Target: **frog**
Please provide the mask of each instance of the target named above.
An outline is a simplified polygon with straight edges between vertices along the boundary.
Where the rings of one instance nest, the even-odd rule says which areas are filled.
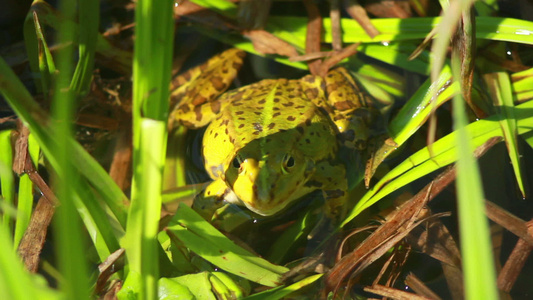
[[[172,99],[175,106],[170,117],[173,123],[196,129],[206,127],[202,142],[202,152],[205,169],[212,181],[199,196],[219,204],[223,201],[245,207],[250,211],[261,216],[271,216],[278,215],[300,199],[316,190],[321,191],[325,202],[325,216],[335,224],[346,214],[346,201],[348,196],[347,163],[339,154],[341,148],[357,151],[364,149],[370,134],[369,129],[377,113],[371,109],[373,100],[356,82],[346,69],[342,67],[331,69],[326,76],[307,75],[299,79],[266,79],[226,92],[243,62],[244,51],[236,49],[229,49],[211,59],[205,64],[186,73],[175,80],[175,84],[181,86],[172,93]]]

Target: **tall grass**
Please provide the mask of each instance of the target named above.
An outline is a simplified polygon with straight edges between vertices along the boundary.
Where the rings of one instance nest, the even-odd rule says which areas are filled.
[[[159,232],[164,168],[167,144],[168,101],[174,39],[172,11],[173,1],[140,0],[135,3],[135,46],[131,64],[133,68],[133,181],[129,200],[105,171],[73,138],[73,121],[78,102],[89,91],[96,53],[108,57],[124,52],[110,46],[98,32],[99,9],[97,1],[81,0],[78,5],[79,23],[75,23],[76,5],[71,1],[61,1],[59,19],[45,3],[37,0],[28,16],[25,31],[29,60],[37,80],[36,85],[46,98],[52,96],[51,115],[43,111],[4,60],[0,58],[0,91],[17,115],[31,131],[34,164],[42,163],[34,153],[40,149],[46,159],[45,164],[53,176],[52,183],[60,203],[54,221],[54,246],[59,268],[58,288],[52,288],[38,275],[27,273],[16,255],[17,244],[25,233],[33,204],[31,181],[24,175],[20,177],[18,193],[11,167],[13,160],[10,131],[0,132],[0,178],[2,194],[1,208],[0,245],[10,245],[0,252],[0,295],[12,299],[58,298],[79,299],[95,297],[93,289],[98,273],[90,271],[86,248],[94,249],[99,264],[120,248],[125,248],[126,258],[124,271],[113,276],[123,282],[119,298],[153,299],[165,295],[196,296],[216,293],[225,297],[251,295],[250,282],[275,288],[252,296],[279,298],[315,282],[321,276],[310,276],[289,286],[281,284],[281,276],[288,268],[275,265],[240,247],[183,204],[163,232]],[[381,34],[371,39],[354,20],[343,20],[344,42],[362,42],[358,49],[362,53],[402,69],[433,77],[422,84],[388,125],[388,130],[393,140],[400,146],[417,133],[434,109],[453,97],[454,131],[428,146],[420,149],[382,176],[349,212],[342,225],[346,225],[368,207],[399,189],[446,165],[457,162],[458,174],[457,183],[461,237],[467,298],[497,298],[488,226],[483,207],[483,195],[478,168],[470,151],[495,136],[505,137],[513,165],[519,165],[519,153],[516,149],[516,136],[530,134],[533,127],[533,100],[514,105],[510,90],[523,91],[526,100],[527,84],[518,80],[510,82],[508,74],[500,73],[485,79],[495,87],[494,96],[501,100],[501,111],[485,119],[467,124],[459,81],[458,65],[450,63],[445,56],[450,37],[460,14],[469,8],[473,1],[442,2],[445,12],[441,18],[377,19],[372,21]],[[373,64],[365,64],[357,58],[351,58],[346,65],[358,70],[356,75],[369,91],[385,102],[403,95],[404,78]],[[477,37],[481,39],[533,44],[532,36],[521,34],[521,30],[533,32],[533,23],[521,20],[480,16],[477,20]],[[272,17],[265,28],[299,50],[304,49],[306,18],[290,17]],[[214,33],[199,27],[199,31],[257,54],[251,42],[244,37],[224,32]],[[230,18],[235,18],[237,10],[232,2],[206,1],[197,2]],[[420,41],[435,28],[438,33],[431,52],[423,49],[415,60],[408,60]],[[278,245],[285,250],[299,237],[305,224],[304,220],[288,230]],[[59,50],[50,52],[41,25],[58,28]],[[305,64],[278,57],[277,60],[298,68],[306,68]],[[330,20],[325,18],[325,42],[330,41],[331,30]],[[524,191],[520,167],[515,167],[516,178]],[[130,62],[121,57],[121,71]],[[77,66],[72,59],[77,48]],[[281,257],[287,253],[281,251],[274,256]]]

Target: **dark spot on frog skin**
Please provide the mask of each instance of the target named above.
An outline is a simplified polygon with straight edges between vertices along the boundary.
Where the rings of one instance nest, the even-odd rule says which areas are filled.
[[[257,115],[261,115],[261,112],[259,111],[254,111],[254,114]]]
[[[302,135],[304,134],[304,128],[300,126],[299,126],[295,128],[297,129],[296,130]]]
[[[310,140],[309,139],[305,139],[306,143],[309,144],[310,144]]]
[[[339,101],[334,104],[334,107],[338,110],[342,111],[350,109],[355,107],[354,103],[351,101]],[[339,93],[339,97],[342,97],[342,93]]]
[[[281,96],[283,93],[280,91],[276,91],[275,94],[275,96]]]
[[[214,137],[215,139],[218,135],[218,131],[217,133],[215,133]]]
[[[275,123],[271,123],[268,125],[268,129],[273,129],[275,127]],[[267,139],[267,143],[269,140],[271,139]]]
[[[272,117],[276,117],[282,114],[279,112],[277,112],[273,114]]]
[[[306,90],[305,89],[305,93],[309,99],[313,99],[317,97],[319,93],[318,89],[316,88],[311,88]]]
[[[345,192],[341,190],[337,189],[338,190],[330,190],[324,191],[327,199],[338,198],[344,196]]]
[[[264,104],[266,101],[266,99],[263,99],[257,102],[259,104]]]
[[[311,120],[309,119],[308,119],[305,121],[305,125],[308,126],[312,125],[311,124]]]
[[[201,111],[201,107],[199,106],[195,107],[194,109],[196,117],[196,121],[200,121],[201,120],[203,115],[202,115]]]
[[[218,114],[220,112],[221,104],[219,101],[213,101],[210,103],[211,109],[215,114]]]
[[[289,121],[294,121],[297,119],[293,116],[288,116],[287,119]]]
[[[282,105],[286,107],[292,106],[295,104],[293,102],[289,102],[287,103],[282,103]]]
[[[306,107],[302,105],[301,105],[297,106],[296,105],[295,109],[301,109]]]
[[[221,78],[222,77],[213,77],[210,81],[214,89],[218,91],[218,92],[223,91],[226,87],[226,86]]]
[[[275,111],[279,111],[281,109],[278,107],[273,107],[274,112]]]
[[[244,111],[239,111],[235,112],[235,115],[240,115],[244,114]]]
[[[185,105],[183,105],[179,107],[179,111],[180,110],[184,113],[186,113],[190,111],[190,110],[189,106]]]
[[[280,98],[276,98],[278,97],[274,98],[274,102],[276,103],[280,102]]]
[[[315,180],[310,180],[305,183],[305,186],[310,187],[315,187],[319,188],[323,186],[322,182]]]
[[[237,127],[239,128],[243,128],[245,125],[246,124],[241,124]]]

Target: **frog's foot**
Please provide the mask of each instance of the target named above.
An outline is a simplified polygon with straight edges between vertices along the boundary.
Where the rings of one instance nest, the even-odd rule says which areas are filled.
[[[245,52],[236,48],[232,48],[221,53],[215,56],[202,65],[191,69],[184,73],[172,79],[171,104],[174,107],[170,115],[169,122],[172,127],[180,123],[189,128],[199,128],[204,126],[213,120],[218,113],[229,101],[224,102],[216,99],[228,89],[243,63]]]

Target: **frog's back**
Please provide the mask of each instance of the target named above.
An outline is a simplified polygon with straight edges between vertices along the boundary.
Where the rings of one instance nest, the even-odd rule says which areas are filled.
[[[210,143],[209,149],[204,149],[204,156],[206,160],[206,165],[216,165],[220,172],[230,163],[237,151],[252,141],[260,138],[271,139],[278,139],[282,142],[293,143],[295,148],[303,150],[311,157],[318,160],[331,154],[336,148],[335,132],[328,117],[314,103],[315,98],[324,97],[323,90],[302,85],[300,80],[292,80],[281,79],[277,80],[265,80],[224,94],[220,100],[229,103],[208,127],[204,137],[204,145]]]

